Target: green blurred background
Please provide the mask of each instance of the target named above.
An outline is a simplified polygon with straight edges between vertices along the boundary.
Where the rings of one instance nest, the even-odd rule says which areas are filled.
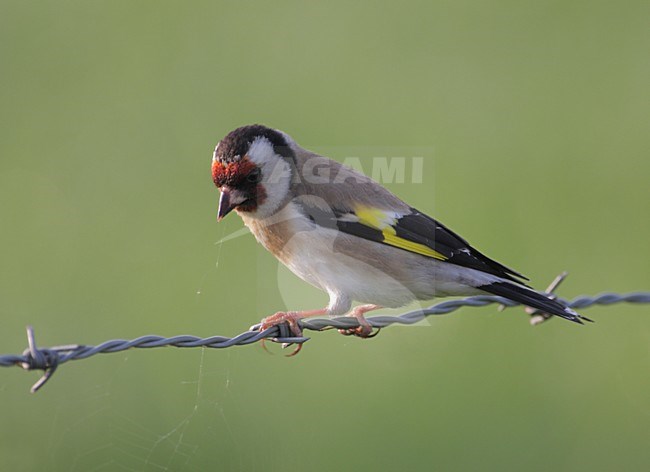
[[[416,207],[434,214],[491,256],[527,274],[539,289],[565,268],[572,273],[559,292],[564,296],[650,289],[649,89],[650,9],[648,1],[517,1],[327,2],[0,1],[0,9],[0,262],[0,353],[18,353],[25,347],[24,325],[33,323],[40,345],[87,343],[150,334],[233,335],[278,309],[322,306],[327,297],[281,269],[248,235],[219,245],[215,242],[243,227],[238,217],[215,222],[218,193],[210,181],[209,165],[214,145],[226,132],[242,124],[261,122],[287,131],[302,145],[341,160],[360,149],[425,149],[424,184],[394,184],[389,187]],[[315,470],[574,471],[649,470],[650,454],[650,306],[617,305],[584,310],[598,323],[583,327],[557,320],[532,329],[521,310],[466,309],[417,328],[389,328],[372,341],[345,338],[332,331],[315,335],[296,359],[266,354],[258,345],[218,351],[163,349],[105,355],[64,365],[44,390],[33,396],[26,392],[38,375],[15,368],[0,370],[0,470],[112,470]]]

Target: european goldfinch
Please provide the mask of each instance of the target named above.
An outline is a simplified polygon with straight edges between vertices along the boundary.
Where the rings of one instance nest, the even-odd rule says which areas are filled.
[[[279,312],[262,320],[261,330],[287,321],[295,335],[301,335],[297,321],[305,317],[350,315],[358,319],[360,327],[352,333],[367,338],[372,331],[363,314],[382,307],[397,308],[416,300],[429,300],[437,297],[491,293],[578,323],[584,318],[561,303],[533,290],[521,282],[522,275],[487,257],[441,223],[405,203],[381,185],[353,169],[302,148],[286,133],[260,125],[249,125],[232,130],[215,147],[212,162],[212,179],[221,192],[218,211],[218,221],[234,210],[262,245],[301,279],[328,293],[330,302],[325,308],[307,311]],[[359,306],[352,308],[353,301],[362,302]]]

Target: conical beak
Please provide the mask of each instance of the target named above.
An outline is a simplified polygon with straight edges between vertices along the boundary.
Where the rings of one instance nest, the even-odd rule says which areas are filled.
[[[220,188],[221,193],[219,203],[217,218],[219,222],[229,213],[234,209],[235,205],[231,203],[230,189],[225,187]]]

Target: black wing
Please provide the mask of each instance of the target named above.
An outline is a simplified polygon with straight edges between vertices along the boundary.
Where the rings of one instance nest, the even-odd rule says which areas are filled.
[[[300,203],[307,217],[319,225],[341,231],[361,238],[440,260],[460,266],[474,269],[516,282],[521,283],[517,278],[528,280],[525,276],[489,258],[474,248],[462,238],[431,217],[412,208],[403,214],[397,214],[389,211],[361,206],[351,210],[325,209],[320,205],[315,205],[307,198],[302,198]]]
[[[395,226],[397,235],[404,234],[404,236],[433,248],[447,257],[446,262],[492,274],[510,280],[521,283],[517,278],[527,280],[525,276],[489,258],[474,248],[465,240],[436,220],[412,208],[412,212],[400,218]]]

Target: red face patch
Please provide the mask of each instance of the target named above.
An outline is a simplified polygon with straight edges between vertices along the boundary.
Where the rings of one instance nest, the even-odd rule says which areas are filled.
[[[234,189],[245,198],[244,202],[236,207],[235,211],[250,212],[256,211],[257,207],[265,201],[267,195],[263,185],[256,180],[249,179],[249,176],[259,168],[245,156],[241,159],[233,162],[224,163],[218,160],[213,160],[212,165],[212,175],[215,185],[220,188],[224,186]]]
[[[244,157],[237,161],[226,163],[225,164],[217,160],[213,160],[212,165],[212,175],[214,183],[218,187],[225,185],[237,187],[257,166],[246,157]]]

